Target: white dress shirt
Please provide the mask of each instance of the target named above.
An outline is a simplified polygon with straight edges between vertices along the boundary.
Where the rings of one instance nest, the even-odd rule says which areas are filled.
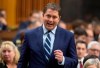
[[[55,35],[57,27],[57,26],[52,30],[51,30],[50,34],[49,32],[51,39],[51,46],[50,53],[52,53],[53,47],[54,45],[53,44],[55,39]],[[46,32],[48,32],[48,31],[45,27],[43,23],[43,34],[44,32],[43,37],[43,45],[45,42],[45,40],[47,36]],[[62,63],[57,63],[60,65],[64,65],[65,59],[64,55],[63,57],[63,59]]]
[[[80,58],[82,59],[78,59],[78,63],[77,68],[80,68],[80,63],[81,61],[83,66],[83,62],[84,58]]]

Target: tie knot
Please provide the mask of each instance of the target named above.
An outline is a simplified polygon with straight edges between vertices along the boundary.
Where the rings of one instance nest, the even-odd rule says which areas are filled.
[[[81,61],[78,62],[83,63]]]
[[[51,30],[46,31],[49,32],[51,32]]]
[[[46,33],[48,34],[52,31],[48,31]]]
[[[47,33],[47,37],[51,42],[51,38],[49,33]]]

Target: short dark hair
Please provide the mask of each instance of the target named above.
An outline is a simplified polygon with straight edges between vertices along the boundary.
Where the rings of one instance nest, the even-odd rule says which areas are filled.
[[[47,10],[48,9],[50,9],[55,10],[59,12],[59,17],[60,15],[60,11],[61,9],[59,5],[54,3],[49,3],[44,7],[43,11],[43,15]]]
[[[87,43],[83,41],[80,40],[76,41],[76,47],[78,43],[82,43],[85,44],[86,49],[87,47]]]
[[[74,29],[74,34],[79,36],[83,35],[87,36],[87,31],[86,33],[85,29],[78,27]]]

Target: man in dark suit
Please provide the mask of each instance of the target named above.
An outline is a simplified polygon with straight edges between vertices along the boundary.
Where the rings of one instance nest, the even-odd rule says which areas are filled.
[[[60,20],[60,9],[58,5],[57,7],[57,5],[53,3],[50,3],[44,8],[43,13],[43,20],[44,22],[42,26],[35,29],[31,30],[27,32],[26,32],[23,45],[22,46],[21,56],[18,63],[18,68],[76,68],[77,66],[78,61],[76,51],[74,37],[73,33],[70,32],[63,29],[58,26],[58,24]]]

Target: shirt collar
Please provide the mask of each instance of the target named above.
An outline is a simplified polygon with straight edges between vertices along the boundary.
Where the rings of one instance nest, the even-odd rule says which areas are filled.
[[[43,23],[43,31],[45,35],[47,31],[48,31],[45,27]],[[52,30],[50,31],[54,34],[55,34],[57,27],[57,26]]]
[[[79,62],[81,61],[83,64],[84,57],[80,59],[78,59],[78,63]]]

